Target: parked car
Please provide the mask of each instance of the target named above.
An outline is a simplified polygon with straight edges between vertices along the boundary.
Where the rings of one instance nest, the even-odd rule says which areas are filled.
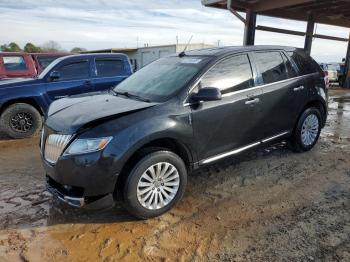
[[[31,53],[31,57],[32,57],[35,63],[37,74],[39,74],[56,59],[61,57],[71,55],[67,53]]]
[[[67,53],[32,53],[10,52],[0,52],[0,80],[12,78],[20,78],[33,77],[39,74],[52,62],[56,59],[63,56],[67,56]]]
[[[330,83],[328,75],[328,72],[326,64],[323,63],[319,64],[319,65],[322,70],[324,75],[324,79],[326,86],[327,90],[330,86]]]
[[[42,119],[52,101],[72,95],[106,90],[116,85],[133,73],[127,56],[123,54],[88,54],[86,55],[75,55],[58,58],[52,63],[36,78],[4,80],[0,82],[0,128],[9,136],[15,138],[22,138],[31,136],[41,129],[42,123]]]
[[[121,199],[130,213],[139,218],[148,218],[160,215],[172,208],[184,194],[188,173],[204,165],[214,163],[222,159],[287,139],[296,152],[309,151],[316,143],[327,118],[327,92],[322,71],[314,60],[299,49],[284,47],[231,47],[197,50],[160,59],[139,70],[108,93],[95,95],[81,95],[56,101],[50,107],[41,137],[41,154],[47,177],[47,189],[64,202],[77,207],[112,196],[116,199]]]
[[[338,80],[338,73],[336,65],[332,64],[323,64],[322,70],[323,69],[325,71],[330,82],[337,82]]]
[[[37,75],[37,70],[36,72],[35,64],[30,54],[26,53],[3,52],[0,52],[0,79],[8,78],[31,77]]]

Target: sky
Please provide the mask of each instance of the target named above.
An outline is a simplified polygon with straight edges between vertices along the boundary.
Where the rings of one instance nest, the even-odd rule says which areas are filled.
[[[0,22],[1,27],[0,44],[16,42],[22,47],[28,42],[40,45],[50,40],[57,41],[63,49],[69,50],[76,46],[85,48],[89,50],[111,48],[118,48],[142,46],[146,43],[150,46],[155,45],[174,44],[177,36],[180,43],[185,43],[193,35],[192,42],[224,46],[231,45],[242,45],[243,35],[243,23],[226,10],[203,7],[200,0],[82,0],[78,1],[70,0],[18,0],[14,1],[0,0]],[[332,62],[340,61],[345,55],[348,43],[327,40],[315,39],[313,43],[312,55],[318,62]],[[285,45],[303,47],[304,37],[258,31],[256,35],[256,44]],[[306,31],[306,23],[302,22],[259,16],[256,24],[302,31]],[[338,27],[317,24],[317,33],[348,38],[349,29]]]

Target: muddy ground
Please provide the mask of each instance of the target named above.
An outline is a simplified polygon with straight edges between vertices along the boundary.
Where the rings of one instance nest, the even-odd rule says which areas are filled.
[[[328,122],[317,145],[312,151],[301,154],[294,154],[282,143],[260,151],[247,154],[237,159],[231,159],[203,169],[191,175],[184,199],[170,212],[158,218],[146,221],[138,221],[127,215],[122,208],[116,207],[103,210],[79,210],[67,207],[53,200],[44,191],[44,175],[39,158],[38,138],[14,141],[1,136],[0,141],[0,261],[98,261],[135,260],[156,261],[161,260],[200,261],[350,261],[350,91],[332,89]]]

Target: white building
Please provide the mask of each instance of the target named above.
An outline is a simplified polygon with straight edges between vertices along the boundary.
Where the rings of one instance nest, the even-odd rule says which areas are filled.
[[[127,54],[129,58],[132,65],[135,71],[156,60],[162,57],[170,55],[175,53],[179,53],[183,51],[186,45],[187,44],[172,44],[174,45],[150,46],[143,47],[137,48],[115,48],[99,50],[86,51],[81,53],[122,53]],[[205,48],[209,48],[214,46],[201,43],[197,44],[188,44],[187,50],[191,50]]]

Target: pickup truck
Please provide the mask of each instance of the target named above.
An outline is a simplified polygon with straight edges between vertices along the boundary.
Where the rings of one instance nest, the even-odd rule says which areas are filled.
[[[23,138],[33,136],[41,129],[43,117],[46,113],[50,104],[55,100],[74,95],[85,93],[105,91],[115,86],[132,74],[132,69],[128,57],[123,54],[86,54],[82,55],[74,55],[62,57],[57,59],[46,68],[41,74],[34,78],[5,80],[0,82],[0,130],[4,132],[9,136],[13,138]]]
[[[60,57],[70,55],[67,53],[34,53],[12,52],[0,52],[0,80],[4,79],[13,78],[29,77],[33,77],[39,74],[52,62],[56,59]]]

